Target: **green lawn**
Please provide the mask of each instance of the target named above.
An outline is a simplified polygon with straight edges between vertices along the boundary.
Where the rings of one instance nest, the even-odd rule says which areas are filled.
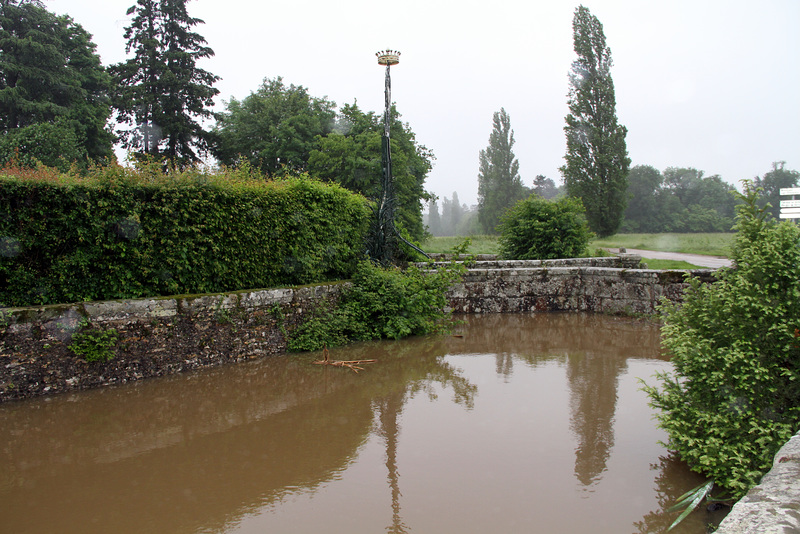
[[[636,249],[697,254],[717,256],[730,256],[730,249],[735,233],[689,233],[685,234],[665,233],[663,234],[618,234],[607,238],[594,240],[590,244],[590,250],[597,248],[617,248],[622,247]]]
[[[593,240],[589,245],[589,250],[592,254],[597,248],[625,248],[687,253],[718,256],[729,256],[732,242],[735,234],[731,233],[703,233],[685,234],[665,233],[663,234],[619,234],[606,238]],[[443,253],[450,252],[454,246],[460,245],[467,237],[433,237],[422,243],[422,249],[430,253]],[[467,252],[474,254],[496,254],[499,250],[497,236],[477,235],[470,237],[471,243]],[[689,268],[687,267],[657,267],[661,268]],[[647,260],[648,264],[658,260]]]

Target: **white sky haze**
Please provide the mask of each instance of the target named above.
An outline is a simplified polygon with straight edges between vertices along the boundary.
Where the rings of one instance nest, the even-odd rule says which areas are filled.
[[[388,48],[401,51],[400,64],[392,68],[392,100],[421,143],[431,149],[437,158],[425,188],[442,197],[458,192],[461,203],[477,203],[478,153],[488,145],[492,114],[503,106],[510,115],[522,180],[529,187],[537,173],[559,182],[565,147],[563,128],[567,109],[568,73],[575,56],[572,47],[572,16],[579,3],[560,0],[406,0],[397,2],[357,0],[293,0],[289,1],[191,0],[187,6],[190,14],[206,21],[194,29],[206,38],[216,56],[200,65],[220,77],[217,110],[231,97],[242,99],[257,89],[263,79],[282,76],[286,84],[304,85],[312,96],[329,98],[340,106],[356,100],[363,111],[383,111],[383,68],[376,63],[375,52]],[[628,128],[627,145],[633,165],[693,167],[740,187],[740,181],[769,172],[773,161],[786,161],[788,169],[800,169],[800,0],[583,0],[583,4],[601,21],[611,52],[619,122]],[[57,14],[67,14],[92,34],[104,66],[126,60],[123,31],[130,21],[125,12],[136,0],[45,0],[46,7]]]

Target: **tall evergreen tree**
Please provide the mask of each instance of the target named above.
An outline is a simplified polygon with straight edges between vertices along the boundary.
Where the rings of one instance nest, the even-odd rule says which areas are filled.
[[[127,41],[126,51],[134,56],[126,61],[111,67],[117,89],[114,103],[118,113],[118,122],[130,126],[121,133],[124,146],[136,153],[162,157],[181,167],[200,161],[197,153],[208,148],[208,134],[203,128],[201,121],[212,116],[213,98],[220,92],[212,86],[220,78],[196,66],[199,59],[214,56],[213,50],[206,45],[206,40],[191,29],[204,21],[189,16],[186,7],[187,0],[137,0],[137,4],[129,8],[127,14],[134,16],[124,35]]]
[[[493,234],[504,212],[526,196],[526,189],[523,185],[519,173],[519,164],[513,152],[514,138],[514,133],[510,125],[510,117],[502,107],[499,112],[493,113],[493,128],[489,138],[489,144],[487,148],[480,151],[479,158],[478,193],[478,217],[483,230],[488,234]]]
[[[112,156],[113,136],[106,126],[110,111],[111,79],[101,64],[90,35],[68,16],[58,16],[44,9],[40,2],[17,0],[0,0],[0,131],[4,133],[0,152],[17,151],[24,161],[30,155],[52,166],[60,157],[68,165],[74,161],[84,163],[88,160],[99,161]]]
[[[437,236],[441,235],[442,222],[436,197],[432,197],[429,203],[428,230],[431,235]]]
[[[627,178],[630,161],[628,157],[625,139],[627,132],[626,128],[617,122],[614,85],[610,73],[612,62],[610,49],[606,44],[602,23],[583,6],[578,6],[573,19],[573,43],[578,59],[573,62],[569,79],[570,83],[568,98],[569,113],[566,118],[565,128],[567,147],[565,158],[566,163],[561,168],[567,192],[570,196],[580,198],[584,204],[590,228],[600,236],[607,236],[616,232],[620,226],[626,206],[627,196]]]

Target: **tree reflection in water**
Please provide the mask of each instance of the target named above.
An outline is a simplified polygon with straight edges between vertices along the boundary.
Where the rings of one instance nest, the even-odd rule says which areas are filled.
[[[310,365],[320,354],[292,355],[122,387],[0,407],[0,522],[7,531],[112,532],[127,534],[149,531],[206,533],[270,531],[386,531],[395,534],[428,531],[486,532],[490,524],[507,533],[524,531],[507,525],[524,525],[525,532],[554,532],[558,526],[590,524],[609,533],[576,509],[602,501],[605,516],[643,533],[660,531],[674,518],[657,510],[697,483],[682,476],[683,465],[669,459],[656,464],[656,490],[646,466],[657,458],[658,448],[644,456],[636,474],[645,481],[615,500],[629,472],[616,473],[641,438],[625,441],[631,430],[640,436],[642,426],[625,425],[636,365],[630,358],[645,351],[651,362],[657,360],[658,328],[628,319],[576,315],[464,317],[464,337],[438,336],[356,345],[331,350],[332,359],[379,359],[362,373]],[[634,421],[646,421],[650,414],[642,409]],[[631,491],[643,502],[631,509]],[[86,524],[85,517],[96,519],[96,530]],[[449,396],[434,404],[425,397]],[[560,506],[572,507],[566,517]]]

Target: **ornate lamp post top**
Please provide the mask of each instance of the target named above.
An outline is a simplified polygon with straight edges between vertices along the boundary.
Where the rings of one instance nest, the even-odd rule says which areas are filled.
[[[400,51],[391,50],[387,49],[376,53],[376,56],[380,65],[387,65],[385,66],[395,65],[399,63]]]

